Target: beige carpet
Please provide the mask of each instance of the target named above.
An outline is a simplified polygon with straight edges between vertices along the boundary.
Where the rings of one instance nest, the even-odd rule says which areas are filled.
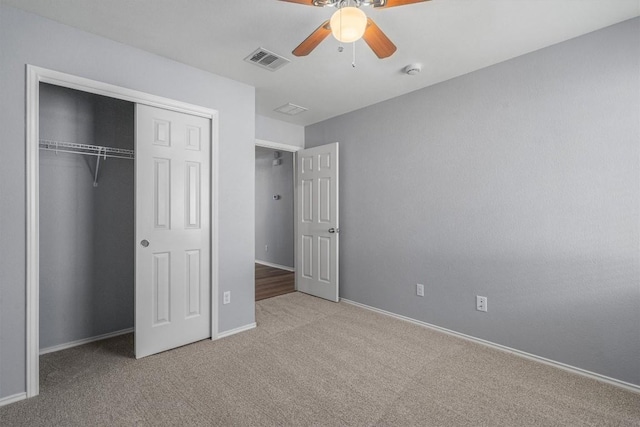
[[[410,426],[464,426],[573,425],[577,426],[640,425],[640,395],[362,309],[342,303],[336,304],[298,293],[292,293],[257,303],[257,329],[216,341],[204,341],[137,361],[132,358],[132,336],[128,335],[90,344],[41,357],[41,393],[38,397],[0,408],[0,426],[82,426],[105,425],[144,426],[176,425],[269,426],[345,426],[349,425]]]

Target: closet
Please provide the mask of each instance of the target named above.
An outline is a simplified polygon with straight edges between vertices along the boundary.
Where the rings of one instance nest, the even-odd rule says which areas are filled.
[[[100,337],[133,331],[134,322],[134,242],[135,207],[134,184],[134,103],[47,84],[40,82],[39,117],[39,224],[40,245],[39,274],[40,282],[39,337],[41,354],[65,348]]]

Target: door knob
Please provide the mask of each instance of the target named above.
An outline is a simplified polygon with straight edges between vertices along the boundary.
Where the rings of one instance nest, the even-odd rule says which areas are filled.
[[[145,248],[149,246],[149,241],[145,239],[140,242],[141,246],[145,247]]]
[[[331,228],[327,231],[330,233],[339,233],[339,228]]]

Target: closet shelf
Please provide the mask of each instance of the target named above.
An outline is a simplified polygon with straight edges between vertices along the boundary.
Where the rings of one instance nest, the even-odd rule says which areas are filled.
[[[112,158],[129,159],[135,159],[135,154],[134,150],[92,145],[75,143],[60,141],[40,139],[39,144],[40,149],[49,151],[70,153],[95,156],[97,157],[95,169],[93,186],[98,187],[98,176],[100,165],[100,159]]]
[[[39,144],[40,149],[50,151],[71,153],[96,156],[106,158],[135,159],[135,154],[134,150],[92,145],[75,143],[70,142],[40,139]]]

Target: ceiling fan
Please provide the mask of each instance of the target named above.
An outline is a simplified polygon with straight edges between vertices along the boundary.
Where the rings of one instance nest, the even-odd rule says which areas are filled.
[[[319,7],[333,7],[338,9],[332,16],[330,20],[325,21],[298,46],[291,52],[296,56],[306,56],[312,51],[331,33],[338,40],[345,43],[354,42],[362,38],[379,58],[386,58],[392,55],[397,48],[375,23],[372,19],[367,17],[360,7],[365,6],[371,6],[375,8],[385,8],[401,6],[430,0],[279,0],[294,3]]]

